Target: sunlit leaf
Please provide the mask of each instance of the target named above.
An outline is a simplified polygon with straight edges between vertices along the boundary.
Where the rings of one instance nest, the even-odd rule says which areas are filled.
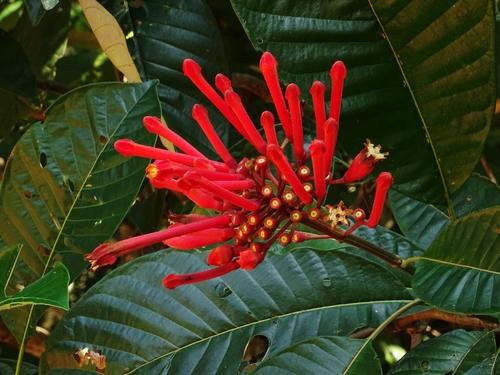
[[[5,179],[0,191],[0,233],[1,243],[6,245],[23,244],[18,266],[14,269],[12,283],[21,282],[27,285],[44,275],[53,263],[55,256],[65,264],[73,278],[87,266],[81,255],[89,252],[112,235],[134,201],[143,179],[147,159],[122,157],[114,149],[113,144],[119,138],[131,138],[145,144],[153,144],[156,138],[142,126],[142,118],[146,115],[159,115],[159,107],[155,81],[142,84],[101,84],[79,88],[60,98],[47,112],[48,120],[31,127],[18,143],[5,169]],[[26,322],[30,319],[31,309],[20,308],[5,321],[18,339],[23,336]]]
[[[20,252],[21,246],[14,246],[5,250],[0,253],[0,291],[0,311],[3,310],[21,306],[37,304],[41,305],[54,306],[65,309],[69,309],[68,302],[69,298],[68,294],[69,274],[65,266],[58,261],[51,270],[40,279],[27,286],[23,286],[22,290],[12,295],[8,296],[4,293]]]
[[[129,82],[141,82],[140,76],[127,48],[125,36],[117,21],[101,4],[94,0],[78,0],[85,14],[90,25],[103,50],[117,69],[123,73]]]

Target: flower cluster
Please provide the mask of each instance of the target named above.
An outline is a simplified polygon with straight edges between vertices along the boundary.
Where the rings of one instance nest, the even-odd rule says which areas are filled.
[[[260,68],[271,95],[286,138],[280,142],[276,132],[274,115],[268,111],[263,112],[260,120],[265,137],[263,137],[248,115],[238,94],[234,91],[228,78],[220,74],[215,77],[215,86],[219,93],[205,80],[197,63],[188,59],[183,64],[183,72],[257,151],[261,156],[235,161],[212,126],[206,109],[197,103],[192,110],[193,115],[222,161],[210,160],[180,136],[166,127],[155,117],[144,117],[144,125],[150,131],[172,142],[182,153],[144,146],[127,139],[117,141],[114,148],[124,156],[137,156],[156,159],[147,169],[147,176],[155,187],[174,190],[182,193],[201,207],[219,212],[219,216],[211,217],[200,215],[174,215],[170,218],[173,223],[167,229],[125,240],[111,245],[102,244],[84,258],[90,261],[92,270],[114,263],[118,256],[161,241],[170,247],[187,250],[218,244],[208,255],[207,262],[213,268],[197,273],[181,275],[171,274],[164,278],[163,286],[172,289],[180,285],[197,282],[220,276],[237,269],[251,270],[261,263],[271,245],[278,240],[284,247],[292,241],[297,242],[326,236],[296,231],[297,223],[309,224],[319,221],[328,222],[332,228],[342,225],[348,226],[345,237],[362,224],[374,228],[380,219],[386,194],[393,181],[391,174],[384,171],[378,176],[374,204],[368,221],[362,209],[350,210],[341,202],[333,206],[321,207],[329,184],[351,183],[366,177],[387,154],[367,140],[364,148],[355,158],[342,178],[333,181],[332,164],[338,132],[342,92],[346,69],[342,62],[335,62],[330,72],[332,83],[329,112],[327,117],[324,101],[326,86],[320,82],[314,82],[310,90],[313,102],[316,125],[316,138],[306,150],[304,145],[299,87],[293,83],[288,85],[283,96],[277,73],[277,61],[267,52],[261,57]],[[293,160],[284,155],[284,148],[291,144]]]

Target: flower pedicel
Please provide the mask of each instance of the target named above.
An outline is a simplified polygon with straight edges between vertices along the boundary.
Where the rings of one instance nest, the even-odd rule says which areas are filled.
[[[339,126],[341,98],[346,69],[342,62],[335,62],[330,72],[332,82],[330,111],[327,119],[324,102],[325,84],[315,81],[310,89],[315,113],[317,136],[306,151],[304,147],[299,87],[289,83],[283,96],[277,74],[277,62],[270,52],[265,52],[261,58],[260,66],[288,142],[279,145],[271,112],[266,111],[260,116],[265,138],[259,132],[243,106],[239,95],[232,89],[230,80],[219,73],[215,81],[218,92],[205,80],[197,63],[188,59],[183,64],[184,73],[258,152],[260,156],[250,159],[245,158],[238,162],[233,158],[213,128],[206,109],[197,103],[193,108],[192,114],[223,162],[208,159],[181,137],[166,127],[156,117],[144,117],[144,125],[149,131],[167,139],[184,153],[178,153],[137,144],[127,138],[115,142],[115,149],[124,156],[137,156],[156,159],[147,169],[147,176],[155,187],[171,189],[183,193],[199,206],[220,212],[220,216],[208,217],[200,215],[172,215],[170,219],[174,222],[168,229],[135,237],[110,245],[102,244],[84,258],[91,262],[91,271],[114,263],[117,257],[160,241],[167,245],[178,249],[187,250],[229,241],[214,248],[208,255],[207,262],[213,268],[191,274],[171,274],[163,279],[163,285],[169,289],[218,277],[240,268],[251,271],[262,262],[272,243],[278,241],[285,246],[291,241],[298,242],[314,239],[332,237],[341,241],[362,224],[374,228],[380,219],[387,191],[394,180],[390,173],[384,172],[378,177],[374,203],[370,217],[366,220],[364,210],[348,210],[342,202],[334,206],[326,206],[326,215],[321,205],[326,195],[326,188],[328,184],[351,183],[366,177],[388,153],[380,153],[380,146],[375,146],[368,140],[342,178],[333,181],[331,168]],[[295,231],[299,222],[326,233],[321,235]],[[290,161],[282,151],[287,143],[291,145],[295,161]],[[342,224],[349,227],[346,231],[335,229]],[[355,222],[351,226],[350,216]]]

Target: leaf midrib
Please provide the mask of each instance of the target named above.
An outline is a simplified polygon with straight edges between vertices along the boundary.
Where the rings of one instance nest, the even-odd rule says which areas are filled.
[[[175,354],[190,347],[227,334],[263,323],[295,315],[334,308],[338,308],[358,306],[382,303],[401,303],[408,304],[414,300],[379,300],[377,301],[371,301],[348,303],[327,306],[323,306],[309,309],[295,311],[290,313],[286,313],[281,315],[276,315],[268,318],[238,326],[232,328],[201,339],[188,344],[171,351],[161,356],[157,357],[134,369],[127,374],[130,374],[138,370],[144,366],[149,365],[153,362]]]
[[[43,277],[46,273],[49,265],[55,253],[55,249],[61,237],[63,230],[82,191],[86,185],[86,183],[91,173],[88,172],[81,186],[78,190],[78,193],[74,195],[75,198],[65,218],[52,247],[43,271],[40,277]],[[124,119],[128,117],[129,113],[133,110],[149,90],[150,86],[142,93],[128,111],[123,115],[121,120],[105,144],[101,149],[96,158],[89,171],[93,171],[96,165],[98,160],[100,160],[102,153],[106,150],[109,143],[123,123]],[[25,329],[24,330],[21,345],[20,352],[23,352],[27,339],[27,335],[29,328],[29,321],[31,321],[34,308],[33,304],[29,310]],[[52,144],[50,144],[51,149],[52,151]]]

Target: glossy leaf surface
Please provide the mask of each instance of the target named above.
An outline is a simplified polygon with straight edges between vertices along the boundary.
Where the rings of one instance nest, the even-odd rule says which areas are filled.
[[[396,191],[390,189],[389,196],[392,210],[400,228],[407,237],[425,249],[427,249],[438,236],[450,223],[449,217],[441,211],[438,207],[421,202],[411,198]],[[500,206],[500,188],[496,185],[489,182],[487,178],[474,173],[458,191],[452,195],[452,200],[456,217],[459,218],[479,210],[495,206]]]
[[[376,327],[401,306],[412,300],[402,283],[382,267],[357,256],[344,253],[320,252],[306,250],[281,256],[270,255],[255,271],[236,271],[222,278],[166,291],[160,280],[169,273],[183,273],[206,269],[206,255],[166,250],[139,258],[116,270],[93,288],[77,303],[54,330],[47,344],[47,350],[42,360],[42,374],[78,374],[77,364],[71,354],[80,347],[100,348],[107,357],[107,371],[118,373],[129,371],[133,374],[161,373],[166,374],[220,374],[235,373],[239,367],[248,341],[256,335],[266,336],[271,344],[266,355],[270,356],[298,342],[318,336],[346,335],[359,328],[366,326]]]
[[[500,286],[500,259],[498,255],[500,251],[500,210],[498,206],[468,215],[454,222],[442,232],[420,259],[412,283],[415,295],[431,305],[445,311],[468,314],[487,314],[500,312],[500,296],[497,291]]]
[[[364,340],[359,340],[342,337],[319,337],[310,339],[291,346],[264,361],[252,373],[258,375],[295,375],[311,374],[352,375],[356,374],[375,375],[382,374],[379,361],[376,353],[370,346],[368,350],[363,350]]]
[[[388,373],[388,375],[419,375],[423,373],[431,375],[454,374],[463,374],[479,362],[492,355],[495,351],[494,334],[490,332],[456,330],[423,342],[405,355]]]
[[[142,143],[152,145],[156,138],[142,126],[142,118],[146,115],[159,115],[159,105],[156,94],[156,82],[141,84],[106,84],[83,87],[60,98],[47,112],[48,120],[31,127],[18,143],[6,167],[5,180],[0,191],[0,220],[3,224],[0,228],[1,245],[21,244],[23,248],[18,265],[13,272],[15,278],[25,284],[31,283],[47,272],[57,254],[69,270],[73,278],[87,266],[81,255],[90,252],[113,234],[133,202],[144,177],[144,169],[148,163],[148,159],[123,157],[114,150],[113,144],[117,139],[132,138]],[[18,309],[8,320],[18,340],[23,330],[29,311]]]
[[[11,274],[19,255],[21,249],[18,245],[5,250],[0,253],[0,286],[2,293],[0,296],[0,311],[16,307],[35,304],[53,306],[65,309],[69,309],[68,300],[69,300],[68,291],[68,286],[70,279],[69,274],[66,268],[62,263],[58,262],[55,265],[44,277],[25,287],[20,291],[12,295],[6,296],[5,290],[9,281]]]
[[[494,22],[493,3],[488,0],[469,1],[449,0],[438,3],[417,0],[395,3],[389,0],[369,1],[355,0],[332,2],[326,8],[323,1],[283,1],[270,3],[264,0],[232,0],[234,7],[255,48],[273,53],[278,61],[280,76],[284,83],[296,82],[307,100],[311,83],[316,79],[330,85],[329,70],[335,60],[342,60],[347,67],[348,73],[345,83],[340,124],[340,142],[353,155],[358,153],[366,137],[390,151],[390,158],[380,167],[393,172],[397,190],[424,202],[447,205],[452,211],[450,197],[468,178],[479,158],[492,119],[495,97],[493,26]]]

